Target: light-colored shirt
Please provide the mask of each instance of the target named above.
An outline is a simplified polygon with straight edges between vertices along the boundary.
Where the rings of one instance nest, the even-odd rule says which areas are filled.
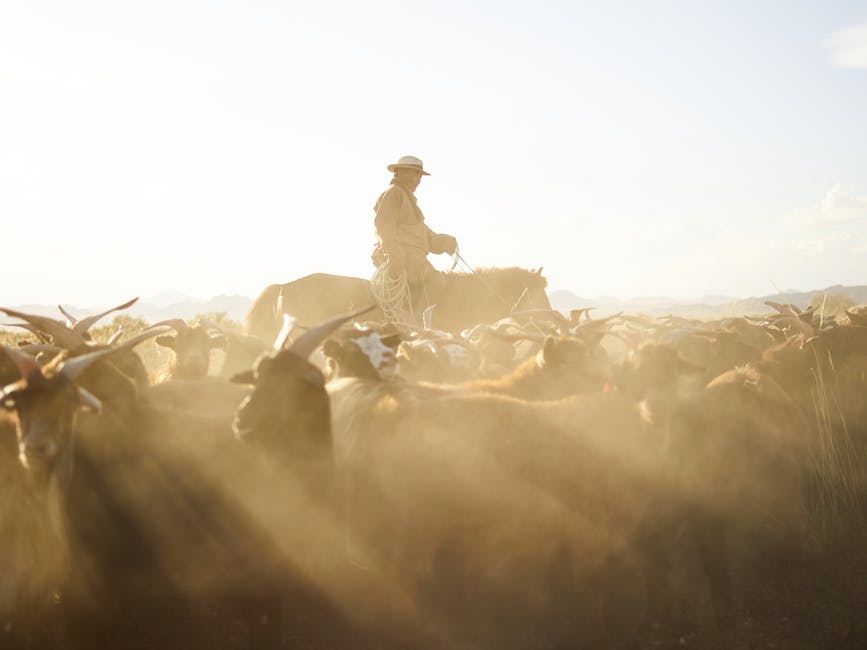
[[[377,240],[383,252],[402,261],[410,282],[419,282],[428,270],[433,268],[427,260],[427,253],[445,253],[451,239],[448,235],[441,235],[433,232],[425,223],[424,216],[413,193],[398,183],[395,178],[387,190],[380,195],[374,207],[376,215],[374,220]]]

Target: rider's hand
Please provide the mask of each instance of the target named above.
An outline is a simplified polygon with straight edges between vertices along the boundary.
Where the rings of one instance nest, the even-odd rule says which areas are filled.
[[[457,248],[457,242],[456,238],[450,235],[442,235],[444,252],[448,254],[453,255]]]

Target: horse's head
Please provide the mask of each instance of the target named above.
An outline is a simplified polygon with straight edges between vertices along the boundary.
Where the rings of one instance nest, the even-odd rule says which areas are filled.
[[[523,277],[519,277],[517,281],[517,286],[522,287],[519,295],[512,307],[512,311],[535,309],[551,309],[551,305],[546,291],[547,281],[542,275],[543,266],[529,271],[522,269],[514,269],[517,271],[523,271]]]
[[[545,289],[547,284],[541,268],[532,270],[512,267],[508,268],[483,268],[471,273],[445,273],[446,288],[436,300],[437,306],[433,317],[437,327],[455,332],[480,323],[490,323],[505,317],[516,311],[551,308]]]

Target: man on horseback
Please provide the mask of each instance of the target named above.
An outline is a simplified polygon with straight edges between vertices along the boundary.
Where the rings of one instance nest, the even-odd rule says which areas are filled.
[[[417,317],[445,286],[445,277],[431,265],[427,258],[427,254],[454,254],[458,245],[456,239],[452,235],[434,233],[425,223],[424,216],[419,207],[414,193],[423,176],[430,175],[423,168],[423,161],[413,156],[404,156],[386,168],[394,174],[389,188],[379,196],[374,207],[377,243],[372,258],[374,264],[392,280],[401,280],[404,276],[409,290],[412,311]]]

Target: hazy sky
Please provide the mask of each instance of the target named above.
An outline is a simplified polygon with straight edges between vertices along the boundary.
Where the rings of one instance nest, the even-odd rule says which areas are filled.
[[[474,266],[544,266],[549,285],[592,297],[600,295],[762,295],[779,289],[867,283],[867,5],[863,2],[722,1],[642,2],[266,2],[37,1],[0,3],[0,237],[5,275],[0,284],[0,304],[61,301],[84,306],[106,305],[171,287],[202,298],[222,293],[257,294],[265,285],[318,271],[370,277],[374,201],[390,180],[385,166],[402,154],[418,155],[432,173],[416,192],[431,228],[457,236],[464,256]]]

